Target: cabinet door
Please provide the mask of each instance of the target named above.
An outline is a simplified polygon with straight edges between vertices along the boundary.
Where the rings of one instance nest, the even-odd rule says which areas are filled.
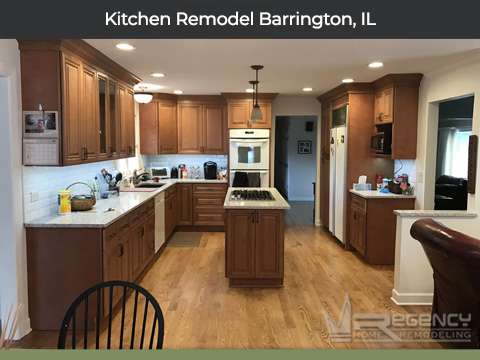
[[[228,128],[245,128],[249,127],[249,123],[251,107],[251,101],[247,100],[240,100],[236,101],[230,101],[228,104]]]
[[[193,104],[180,104],[178,108],[178,153],[202,153],[203,148],[202,123],[202,105]]]
[[[82,121],[84,148],[86,160],[91,160],[97,158],[99,151],[98,147],[99,139],[98,110],[98,95],[96,74],[94,70],[84,65],[82,68]]]
[[[104,265],[104,274],[103,281],[109,281],[118,280],[131,281],[129,265],[129,241],[128,237],[129,231],[126,235],[119,235],[114,238],[109,240],[105,248],[103,261]],[[120,287],[113,292],[113,307],[117,304],[122,295]],[[105,302],[105,313],[108,314],[107,302]],[[104,296],[109,296],[108,291],[104,291]]]
[[[63,60],[63,119],[62,123],[63,127],[63,159],[65,165],[77,163],[81,162],[84,158],[83,145],[83,138],[79,135],[83,132],[81,124],[81,106],[80,102],[81,96],[81,63],[75,59],[68,56],[64,55]]]
[[[389,123],[393,122],[393,108],[394,94],[394,90],[393,88],[389,88],[384,90],[383,91],[383,96],[382,119],[382,123]]]
[[[136,279],[140,274],[143,269],[143,248],[145,232],[144,221],[135,225],[132,229],[130,235],[130,258],[131,278]]]
[[[283,276],[284,230],[283,215],[282,211],[256,211],[255,219],[255,275],[259,278],[279,278]]]
[[[150,213],[144,225],[145,229],[143,240],[143,268],[148,265],[155,253],[155,213]]]
[[[177,206],[178,204],[178,225],[192,225],[193,221],[192,202],[193,202],[192,197],[192,184],[179,184],[178,197]]]
[[[365,211],[355,206],[351,206],[350,232],[349,241],[351,246],[353,246],[360,254],[365,255],[366,251],[366,216]]]
[[[126,100],[126,111],[127,133],[127,144],[128,142],[127,148],[129,156],[135,156],[135,147],[136,143],[135,138],[135,110],[134,93],[132,89],[127,89]]]
[[[166,153],[168,154],[177,153],[177,107],[175,103],[167,103],[159,102],[158,105],[158,123],[159,153]]]
[[[322,225],[328,227],[329,221],[329,195],[330,191],[329,186],[330,179],[329,175],[330,169],[330,140],[331,118],[331,110],[330,103],[322,103],[321,135],[321,149],[320,174],[321,178],[320,185],[320,217]]]
[[[260,101],[258,102],[262,114],[262,118],[256,122],[251,124],[252,129],[253,128],[263,128],[270,129],[272,121],[271,104],[272,103],[264,101]]]
[[[383,91],[378,91],[375,93],[374,110],[374,120],[375,124],[381,124],[382,121],[383,105],[384,100],[383,95]]]
[[[165,202],[165,226],[166,240],[170,237],[174,230],[176,226],[177,222],[177,207],[176,203],[177,199],[176,195],[171,195],[173,196],[168,197]]]
[[[118,84],[118,96],[119,104],[118,108],[119,116],[118,116],[120,128],[120,156],[126,156],[128,152],[129,141],[128,138],[128,130],[127,117],[126,115],[127,111],[126,106],[127,108],[127,90],[124,85]]]
[[[231,210],[227,212],[226,251],[226,275],[231,278],[255,278],[255,213],[251,210]]]
[[[99,74],[97,76],[97,90],[98,92],[97,97],[98,119],[98,139],[99,157],[106,158],[110,153],[108,148],[109,144],[109,127],[108,118],[109,114],[108,101],[108,82],[107,78]]]
[[[140,154],[147,155],[151,155],[158,154],[159,147],[158,142],[159,133],[158,124],[158,113],[157,115],[158,106],[156,102],[151,102],[147,104],[139,104],[140,126]]]
[[[117,82],[109,78],[108,83],[108,148],[108,153],[109,157],[116,157],[119,155],[120,139],[120,121],[118,107],[119,102],[118,99],[118,91]]]
[[[204,143],[203,151],[204,153],[219,154],[224,152],[224,138],[225,134],[224,125],[224,120],[223,105],[219,104],[207,104],[204,106],[203,119],[203,138],[204,136],[203,145]]]

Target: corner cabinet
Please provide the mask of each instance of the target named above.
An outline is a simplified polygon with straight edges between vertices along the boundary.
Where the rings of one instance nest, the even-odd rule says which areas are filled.
[[[58,138],[59,146],[59,165],[63,166],[135,156],[135,115],[133,93],[133,87],[140,79],[82,40],[49,40],[43,41],[19,40],[22,80],[22,110],[27,111],[38,111],[41,104],[43,110],[58,111],[61,133]]]
[[[284,217],[283,210],[226,210],[226,274],[232,287],[277,287],[283,285],[284,241]]]

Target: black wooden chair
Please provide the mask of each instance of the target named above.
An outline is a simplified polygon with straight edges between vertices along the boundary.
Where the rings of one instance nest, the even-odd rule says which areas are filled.
[[[61,325],[58,342],[58,349],[67,349],[67,338],[71,336],[71,349],[77,349],[77,342],[83,342],[83,349],[89,349],[89,334],[95,333],[95,349],[103,348],[110,349],[114,343],[112,339],[112,325],[115,315],[121,315],[120,322],[118,345],[118,349],[130,348],[143,349],[147,331],[147,319],[149,307],[153,307],[153,321],[150,331],[148,342],[148,349],[159,349],[163,348],[164,328],[164,318],[160,307],[157,301],[147,290],[131,282],[119,281],[108,281],[96,285],[86,290],[73,301],[66,313]],[[130,346],[124,347],[124,336],[128,330],[126,322],[130,324]],[[131,310],[132,319],[126,319],[126,313],[127,303],[133,300],[133,306],[128,306]],[[106,329],[106,344],[101,345],[100,337]],[[141,330],[140,340],[135,344],[136,330]],[[141,328],[137,329],[137,317],[144,317],[141,321]],[[144,301],[143,310],[137,311]],[[118,303],[115,307],[113,302]]]

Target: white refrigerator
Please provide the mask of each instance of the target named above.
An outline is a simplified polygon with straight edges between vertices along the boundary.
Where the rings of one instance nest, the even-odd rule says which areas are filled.
[[[347,146],[346,125],[331,128],[330,139],[330,176],[329,209],[329,230],[337,239],[343,243],[345,243],[345,232],[346,204],[346,164]]]

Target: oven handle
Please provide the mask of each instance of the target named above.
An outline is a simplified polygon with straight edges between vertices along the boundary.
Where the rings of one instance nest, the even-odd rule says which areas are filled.
[[[247,143],[264,142],[268,142],[269,140],[268,138],[262,139],[237,139],[231,138],[230,141],[232,143],[238,142],[239,143]]]
[[[231,169],[230,172],[232,173],[236,172],[255,173],[267,173],[270,171],[266,170],[262,170],[246,169]]]

